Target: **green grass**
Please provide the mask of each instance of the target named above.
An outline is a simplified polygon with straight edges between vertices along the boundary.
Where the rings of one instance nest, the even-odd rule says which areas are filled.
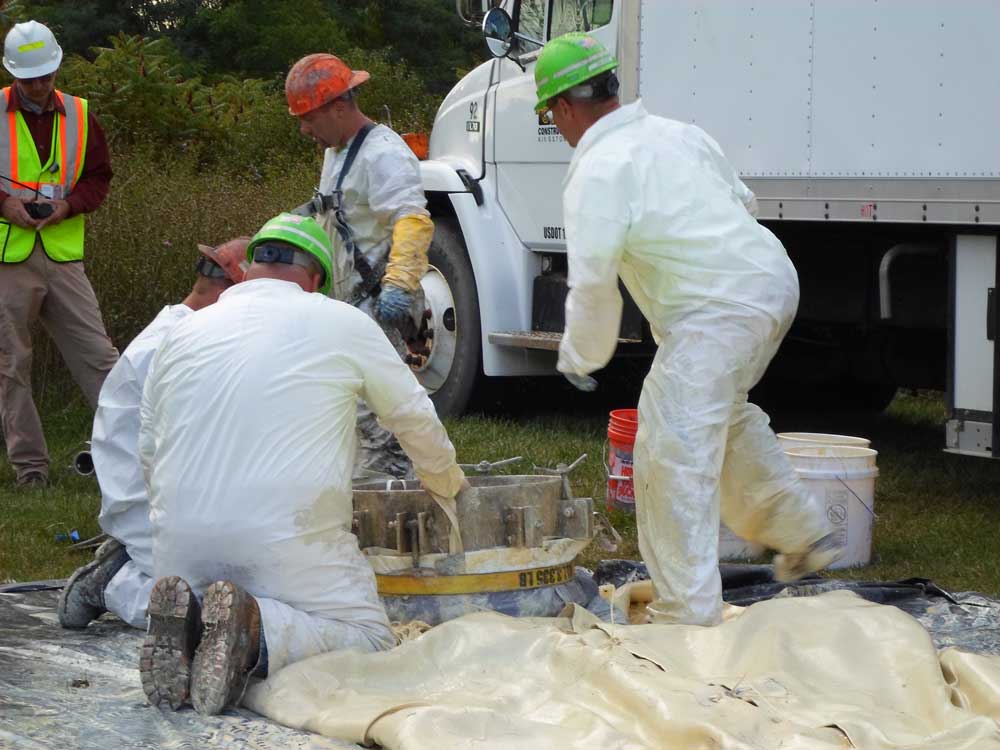
[[[942,453],[944,410],[939,394],[901,393],[883,415],[821,412],[776,415],[772,423],[777,431],[829,432],[869,437],[879,453],[875,503],[874,565],[835,573],[840,577],[882,580],[926,577],[951,590],[976,590],[1000,596],[1000,462]],[[558,399],[541,414],[528,411],[511,419],[468,417],[447,423],[462,461],[472,462],[523,455],[540,465],[570,462],[585,451],[590,457],[574,475],[574,490],[603,502],[605,480],[601,463],[607,423],[606,410],[599,413],[588,407],[584,396],[567,403]],[[616,512],[611,518],[624,540],[616,553],[605,553],[592,544],[581,561],[590,564],[603,557],[639,558],[633,518]],[[530,462],[525,461],[514,470],[530,471]],[[549,409],[564,408],[564,414],[547,413]],[[588,416],[567,416],[583,412]]]
[[[868,436],[879,453],[880,478],[876,484],[874,550],[876,563],[860,570],[837,572],[840,576],[885,580],[924,576],[951,590],[976,590],[1000,596],[1000,557],[997,553],[1000,528],[1000,463],[942,453],[944,408],[936,394],[901,394],[883,415],[819,412],[777,415],[773,423],[777,430],[834,432]],[[63,577],[86,560],[89,553],[69,551],[67,543],[55,541],[56,532],[76,528],[84,539],[97,533],[98,492],[95,480],[74,475],[67,467],[89,431],[89,414],[79,398],[53,395],[41,401],[53,460],[53,486],[44,492],[11,490],[13,475],[6,463],[0,469],[0,579],[27,580]],[[608,411],[588,397],[551,389],[530,403],[520,403],[500,417],[497,412],[447,421],[461,462],[473,463],[524,455],[525,459],[504,473],[530,473],[533,463],[544,467],[571,462],[584,452],[589,457],[573,475],[574,492],[603,501],[605,481],[601,462]],[[624,539],[617,553],[604,552],[592,544],[582,561],[591,564],[603,556],[638,558],[634,520],[617,512],[611,518]]]
[[[63,399],[56,392],[39,400],[51,457],[51,486],[44,490],[18,490],[13,487],[14,472],[5,459],[0,465],[0,581],[13,580],[21,581],[65,577],[89,558],[90,553],[68,549],[70,542],[56,542],[56,534],[76,529],[84,540],[100,532],[97,522],[100,500],[97,484],[93,478],[81,477],[71,470],[70,466],[77,451],[84,448],[83,441],[90,437],[90,413],[81,395],[73,389]]]

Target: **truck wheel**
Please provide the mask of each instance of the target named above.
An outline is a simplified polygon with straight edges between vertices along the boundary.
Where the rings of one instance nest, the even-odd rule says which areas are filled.
[[[465,411],[481,371],[481,330],[476,282],[463,239],[453,218],[435,218],[435,234],[429,250],[430,269],[421,282],[425,300],[425,311],[416,345],[409,348],[420,353],[419,358],[411,358],[411,366],[420,382],[428,391],[440,417],[455,416]]]

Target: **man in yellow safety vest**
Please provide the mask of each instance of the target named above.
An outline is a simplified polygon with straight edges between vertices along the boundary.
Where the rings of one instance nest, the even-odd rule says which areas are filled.
[[[31,390],[31,325],[39,319],[56,344],[75,379],[93,408],[105,378],[119,356],[107,335],[94,292],[84,272],[84,214],[97,209],[107,196],[112,175],[104,134],[84,99],[55,90],[54,83],[63,53],[50,29],[35,21],[15,24],[5,39],[3,65],[15,80],[0,96],[0,352],[0,405],[8,459],[15,470],[18,487],[44,487],[48,481],[48,451]]]

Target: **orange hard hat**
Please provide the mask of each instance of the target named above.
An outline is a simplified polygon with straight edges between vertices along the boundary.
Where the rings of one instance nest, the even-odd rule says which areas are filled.
[[[295,116],[301,116],[335,99],[368,80],[370,76],[368,72],[360,70],[353,71],[335,55],[324,53],[309,54],[297,62],[288,73],[285,84],[285,91],[290,113]]]
[[[228,279],[235,283],[243,282],[246,271],[250,268],[247,259],[247,250],[251,237],[240,237],[228,241],[216,247],[198,244],[198,250],[205,256],[223,269]]]

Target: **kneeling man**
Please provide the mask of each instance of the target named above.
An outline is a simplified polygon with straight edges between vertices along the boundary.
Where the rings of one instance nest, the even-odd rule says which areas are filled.
[[[283,214],[265,224],[248,246],[251,265],[244,282],[223,294],[216,305],[179,323],[155,357],[143,399],[140,450],[150,494],[155,583],[149,605],[150,626],[139,663],[143,686],[151,704],[167,700],[174,709],[189,700],[199,712],[211,714],[239,704],[250,676],[266,677],[269,671],[321,652],[339,649],[374,651],[390,648],[395,642],[377,595],[374,575],[352,532],[352,468],[357,446],[355,423],[357,397],[363,398],[407,451],[424,486],[439,497],[454,498],[465,483],[452,446],[426,393],[375,322],[355,308],[325,296],[331,282],[332,247],[327,233],[311,218]]]

